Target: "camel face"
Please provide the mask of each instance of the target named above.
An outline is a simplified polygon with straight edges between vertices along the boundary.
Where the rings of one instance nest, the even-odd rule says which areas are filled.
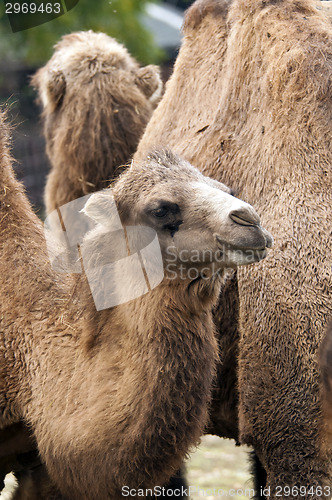
[[[261,227],[259,217],[251,206],[227,193],[222,184],[211,186],[207,179],[203,176],[198,180],[183,179],[183,192],[180,191],[181,183],[179,178],[179,193],[174,193],[173,189],[169,182],[160,185],[151,191],[151,197],[146,195],[140,215],[140,224],[155,228],[157,232],[165,263],[173,263],[190,268],[207,269],[212,265],[213,269],[247,264],[258,261],[266,256],[266,248],[272,245],[272,237]],[[161,188],[164,195],[159,194]]]
[[[196,279],[199,273],[203,276],[211,276],[211,272],[226,268],[256,262],[266,257],[266,249],[272,246],[272,236],[260,226],[260,218],[250,205],[232,196],[227,187],[202,175],[196,168],[168,151],[150,153],[144,164],[134,165],[124,174],[111,192],[104,191],[91,196],[84,209],[85,213],[105,228],[111,229],[114,223],[111,213],[107,208],[107,198],[114,197],[123,226],[142,226],[151,228],[157,233],[166,275],[176,279],[180,270],[183,278]],[[191,271],[183,275],[183,270]]]

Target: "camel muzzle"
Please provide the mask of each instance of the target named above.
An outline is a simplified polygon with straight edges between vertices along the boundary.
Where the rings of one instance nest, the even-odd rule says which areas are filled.
[[[236,210],[232,211],[229,216],[234,223],[243,226],[257,228],[262,235],[265,241],[265,248],[272,248],[273,244],[273,238],[271,234],[265,229],[261,225],[260,218],[256,212],[251,208],[243,208]]]

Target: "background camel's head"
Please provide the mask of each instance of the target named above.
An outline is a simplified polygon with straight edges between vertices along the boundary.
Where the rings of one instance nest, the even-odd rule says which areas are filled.
[[[54,54],[45,66],[38,70],[32,79],[32,85],[36,88],[44,110],[45,130],[48,154],[53,164],[64,160],[69,166],[75,164],[73,175],[77,175],[77,166],[81,161],[85,166],[91,162],[91,168],[96,169],[96,164],[108,161],[112,158],[115,167],[126,163],[135,150],[139,140],[161,94],[162,86],[158,68],[152,65],[140,68],[138,64],[130,55],[125,47],[104,33],[79,32],[64,36],[56,46]],[[111,178],[107,170],[105,180]]]
[[[114,231],[113,196],[123,226],[148,226],[157,232],[166,274],[171,274],[174,279],[180,269],[184,277],[194,277],[194,270],[188,276],[187,269],[193,269],[208,276],[215,270],[256,262],[265,257],[267,248],[272,246],[272,237],[261,227],[259,217],[250,205],[234,197],[226,186],[203,175],[194,167],[169,151],[158,151],[148,155],[145,160],[134,163],[120,178],[111,192],[107,190],[93,194],[85,205],[84,212],[97,223],[104,233]]]

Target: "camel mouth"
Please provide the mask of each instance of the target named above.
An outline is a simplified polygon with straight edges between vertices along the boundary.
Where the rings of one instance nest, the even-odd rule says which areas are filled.
[[[230,254],[236,253],[235,254],[242,256],[243,260],[243,264],[248,264],[258,262],[266,258],[266,257],[268,253],[266,248],[262,249],[247,249],[243,250],[243,249],[232,250],[231,249]]]
[[[251,252],[257,252],[259,253],[266,252],[266,249],[270,247],[270,243],[265,240],[264,245],[266,246],[260,246],[250,245],[246,245],[245,242],[237,244],[231,243],[224,240],[219,234],[215,234],[216,239],[218,248],[220,252],[226,253],[228,251],[234,251],[241,252],[245,255]]]

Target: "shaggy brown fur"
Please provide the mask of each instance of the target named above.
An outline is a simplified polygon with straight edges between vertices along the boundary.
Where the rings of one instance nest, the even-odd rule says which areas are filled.
[[[64,37],[56,47],[55,53],[45,67],[39,70],[32,80],[33,85],[37,88],[44,107],[46,146],[52,166],[52,170],[48,178],[45,193],[46,211],[50,212],[56,207],[93,191],[106,187],[110,179],[118,175],[121,170],[120,166],[126,162],[133,153],[156,104],[160,96],[162,85],[157,67],[151,66],[140,68],[124,47],[104,34],[97,34],[90,31],[71,34]]]
[[[185,30],[189,29],[193,29],[197,28],[206,16],[209,15],[216,16],[223,15],[225,11],[225,7],[223,3],[218,0],[212,0],[208,1],[204,0],[197,0],[195,3],[195,7],[188,10],[186,14],[184,28]]]
[[[44,106],[45,132],[47,149],[53,168],[47,182],[45,196],[47,211],[52,211],[58,204],[63,204],[83,195],[106,186],[109,180],[120,173],[119,166],[127,161],[134,151],[160,95],[162,85],[157,67],[151,66],[140,68],[124,47],[104,34],[97,34],[90,31],[65,36],[56,47],[55,54],[45,67],[39,70],[32,81]],[[31,482],[33,476],[28,476],[26,482]]]
[[[332,437],[332,323],[330,323],[325,339],[322,345],[320,356],[321,366],[322,371],[323,389],[323,394],[324,408],[327,426]]]
[[[41,456],[52,478],[63,493],[71,500],[121,498],[121,486],[126,485],[136,488],[162,484],[179,466],[190,446],[198,440],[207,418],[207,410],[217,351],[211,308],[218,298],[221,283],[218,275],[203,280],[177,279],[173,282],[166,279],[149,293],[124,305],[96,313],[83,275],[77,278],[58,276],[50,268],[41,225],[29,206],[21,185],[15,180],[4,137],[5,125],[0,123],[0,240],[1,254],[0,269],[2,298],[1,307],[1,414],[1,427],[24,418],[33,430]],[[226,187],[203,176],[189,164],[170,153],[155,153],[126,172],[112,189],[123,225],[151,225],[156,228],[163,251],[171,241],[176,249],[188,248],[193,233],[196,249],[199,242],[219,252],[219,237],[232,244],[229,255],[219,266],[248,262],[247,249],[254,249],[257,260],[265,256],[262,247],[271,245],[271,238],[261,227],[257,216],[250,206],[229,195]],[[88,215],[101,223],[88,239],[93,245],[103,240],[108,219],[103,209],[109,195],[104,192],[91,196],[85,210]],[[158,203],[165,204],[169,198],[178,203],[176,212],[181,219],[175,238],[172,212],[166,216],[154,215]],[[244,248],[240,258],[231,248]],[[100,253],[92,252],[92,259],[99,258]]]
[[[113,39],[104,34],[90,31],[66,35],[56,46],[54,54],[48,63],[36,73],[31,82],[37,88],[44,110],[44,131],[46,139],[47,151],[52,167],[47,182],[45,196],[46,209],[48,213],[65,203],[89,193],[106,187],[118,168],[126,163],[134,152],[160,95],[162,85],[157,67],[151,66],[140,68],[124,47]]]
[[[240,393],[239,423],[240,441],[254,447],[267,472],[267,481],[274,499],[277,486],[303,486],[332,485],[331,456],[321,454],[320,430],[322,422],[319,395],[317,353],[332,307],[329,292],[331,284],[331,176],[332,150],[330,141],[332,117],[332,27],[310,0],[251,0],[219,1],[220,9],[216,12],[214,0],[205,0],[206,16],[202,15],[202,1],[195,3],[188,12],[184,41],[165,95],[150,122],[138,150],[138,155],[155,144],[167,144],[211,176],[232,186],[245,199],[258,206],[264,220],[276,238],[276,247],[262,266],[239,271],[238,284],[241,302],[239,323],[241,332],[238,385]],[[229,404],[237,398],[230,393],[227,379],[222,379],[215,403],[211,428],[219,434],[229,436],[236,409]],[[236,352],[236,328],[229,317],[223,320],[223,301],[227,300],[228,310],[235,310],[233,321],[237,321],[237,298],[231,289],[231,296],[225,295],[221,302],[221,326],[232,324],[230,331],[221,330],[220,341]],[[227,377],[229,366],[224,364],[219,370]],[[233,423],[233,437],[239,437]],[[319,498],[319,489],[316,494],[307,498]],[[237,365],[233,358],[231,370]]]

